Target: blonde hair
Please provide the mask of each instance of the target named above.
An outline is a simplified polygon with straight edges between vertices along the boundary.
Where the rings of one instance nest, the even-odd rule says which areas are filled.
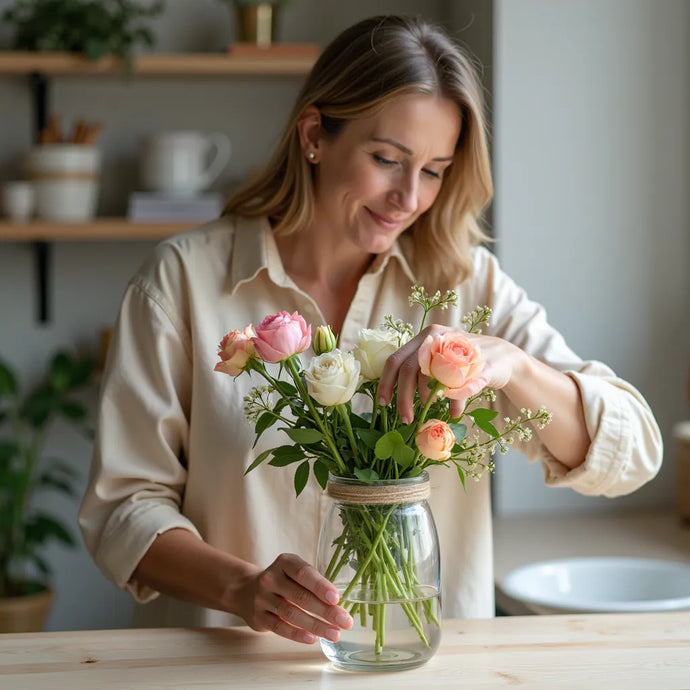
[[[438,95],[456,102],[462,117],[462,127],[453,163],[446,172],[439,194],[432,206],[404,233],[412,235],[412,266],[420,281],[429,289],[447,289],[459,284],[472,273],[471,248],[487,238],[480,226],[481,213],[492,197],[492,185],[481,84],[469,58],[445,33],[423,20],[399,16],[380,16],[361,21],[342,32],[323,51],[301,89],[272,159],[257,177],[230,196],[222,215],[234,214],[248,217],[269,216],[276,234],[287,234],[309,225],[313,217],[315,200],[312,169],[301,148],[297,128],[298,121],[304,109],[313,104],[320,109],[324,136],[336,137],[348,121],[370,115],[398,95],[410,93]]]

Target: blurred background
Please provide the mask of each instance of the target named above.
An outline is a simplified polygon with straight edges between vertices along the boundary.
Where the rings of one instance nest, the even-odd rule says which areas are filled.
[[[672,429],[677,422],[690,417],[685,387],[690,349],[690,2],[683,0],[355,0],[294,0],[283,6],[277,31],[280,42],[325,44],[346,26],[368,15],[390,12],[418,14],[444,25],[482,64],[492,130],[492,149],[496,194],[490,216],[497,254],[507,272],[546,308],[550,319],[580,356],[604,361],[646,395],[664,434],[666,453],[661,475],[633,495],[613,500],[582,497],[568,490],[545,489],[540,468],[512,455],[498,458],[494,484],[494,513],[500,520],[527,515],[621,514],[674,510],[677,494],[677,461]],[[266,160],[300,85],[301,76],[266,77],[232,76],[119,78],[70,75],[50,78],[50,108],[69,122],[84,116],[103,125],[99,140],[102,162],[97,215],[126,216],[129,195],[136,187],[141,139],[162,130],[191,130],[226,133],[232,144],[232,157],[210,190],[222,193]],[[112,326],[126,282],[153,247],[154,241],[136,240],[53,243],[48,286],[51,313],[47,323],[38,321],[34,254],[30,242],[0,240],[0,358],[11,362],[28,386],[54,350],[65,346],[99,351],[102,330]],[[55,567],[57,598],[48,621],[48,630],[127,627],[132,600],[104,579],[80,544],[76,550],[50,546],[45,556]],[[147,52],[178,53],[225,52],[235,36],[235,19],[227,4],[216,0],[167,0],[163,14],[149,20],[157,41]],[[0,182],[18,177],[18,161],[34,139],[32,95],[26,76],[0,75]],[[81,490],[87,482],[91,443],[57,424],[49,437],[50,453],[67,460],[78,471]],[[76,526],[77,502],[56,494],[46,506]],[[0,52],[11,48],[13,30],[0,22]],[[0,0],[0,13],[14,3]]]

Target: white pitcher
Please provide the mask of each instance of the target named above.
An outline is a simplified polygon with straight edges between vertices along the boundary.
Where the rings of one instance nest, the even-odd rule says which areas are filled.
[[[146,189],[174,196],[192,196],[208,188],[219,175],[228,163],[231,153],[230,139],[224,134],[218,133],[206,134],[194,131],[168,131],[149,136],[144,141],[142,149],[141,168],[141,181]]]

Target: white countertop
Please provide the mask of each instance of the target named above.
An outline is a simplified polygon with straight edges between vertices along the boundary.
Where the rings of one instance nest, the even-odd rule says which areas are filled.
[[[501,579],[512,569],[525,564],[545,560],[589,556],[618,556],[656,558],[690,563],[690,526],[683,525],[675,515],[669,512],[636,512],[608,514],[552,514],[500,517],[494,518],[494,545],[496,600],[498,610],[515,615],[524,615],[530,613],[523,605],[507,597],[500,589]]]

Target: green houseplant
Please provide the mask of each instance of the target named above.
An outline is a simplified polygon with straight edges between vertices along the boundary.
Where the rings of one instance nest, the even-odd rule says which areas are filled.
[[[127,66],[131,58],[132,48],[139,43],[148,46],[154,45],[154,34],[140,20],[158,15],[163,9],[163,0],[156,0],[145,6],[132,0],[18,0],[1,15],[3,20],[14,26],[16,31],[13,44],[13,49],[36,51],[64,51],[81,53],[89,59],[95,60],[105,55],[113,55],[124,59]]]
[[[59,520],[43,511],[38,500],[47,491],[56,491],[72,496],[76,495],[74,484],[77,475],[74,469],[62,460],[43,456],[46,434],[53,422],[60,418],[88,435],[86,408],[73,394],[93,380],[94,359],[60,352],[52,356],[42,377],[30,391],[23,392],[10,365],[0,359],[0,629],[12,625],[10,619],[16,618],[17,601],[49,591],[51,567],[42,554],[42,548],[53,539],[71,547],[76,543],[71,531]],[[1,607],[8,602],[12,602],[11,613]]]

